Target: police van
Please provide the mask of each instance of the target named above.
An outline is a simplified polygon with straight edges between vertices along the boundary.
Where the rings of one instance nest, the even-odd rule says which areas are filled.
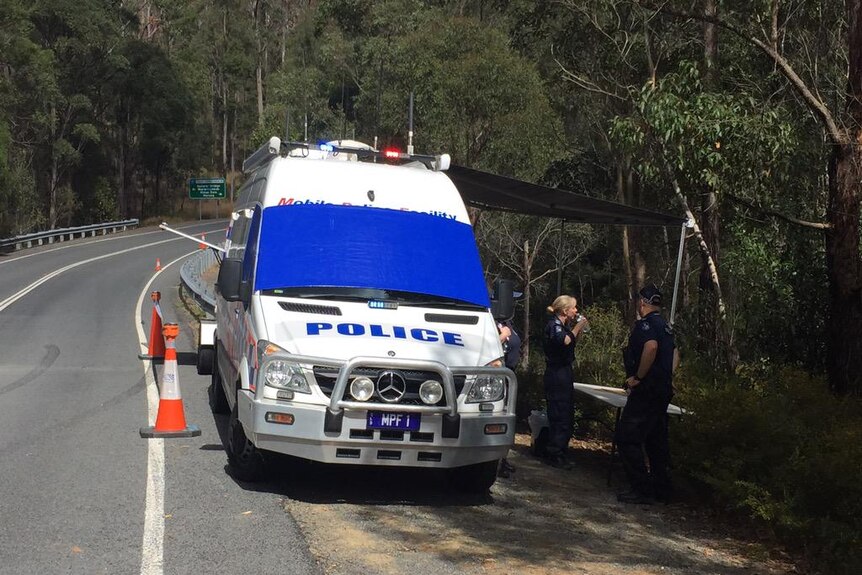
[[[504,284],[491,302],[467,212],[454,183],[444,174],[450,157],[411,155],[395,151],[378,151],[354,141],[324,144],[286,143],[275,136],[243,163],[246,179],[231,217],[217,281],[215,322],[202,324],[199,354],[199,370],[211,373],[210,404],[214,413],[230,413],[226,448],[232,473],[242,481],[262,478],[267,453],[274,452],[324,463],[447,468],[455,485],[468,491],[486,491],[495,481],[497,464],[513,443],[517,381],[514,373],[501,365],[503,352],[491,307],[496,306],[499,317],[512,314],[511,284]]]

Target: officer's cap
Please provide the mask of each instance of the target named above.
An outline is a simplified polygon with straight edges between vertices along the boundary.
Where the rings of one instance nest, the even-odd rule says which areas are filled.
[[[640,297],[649,304],[656,306],[661,306],[662,300],[662,292],[653,284],[648,284],[642,288],[639,292]]]

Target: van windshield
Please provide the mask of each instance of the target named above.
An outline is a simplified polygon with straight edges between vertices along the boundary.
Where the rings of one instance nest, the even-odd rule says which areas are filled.
[[[447,216],[376,208],[325,204],[271,206],[263,211],[254,287],[266,294],[293,295],[309,294],[332,298],[350,296],[365,299],[394,299],[406,305],[441,305],[464,304],[487,308],[489,300],[478,252],[471,227]]]

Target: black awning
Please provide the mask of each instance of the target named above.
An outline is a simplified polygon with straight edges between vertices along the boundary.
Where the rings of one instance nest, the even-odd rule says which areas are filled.
[[[685,222],[684,218],[595,198],[560,189],[551,188],[452,164],[446,172],[458,189],[467,205],[480,208],[556,218],[578,223],[650,226],[678,226]]]

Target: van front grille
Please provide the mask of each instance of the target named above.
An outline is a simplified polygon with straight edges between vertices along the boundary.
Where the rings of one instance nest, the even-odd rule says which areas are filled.
[[[440,374],[431,371],[409,370],[394,370],[403,375],[406,383],[406,392],[399,403],[410,405],[424,405],[419,397],[419,388],[424,381],[433,380],[443,383]],[[338,373],[337,369],[325,366],[313,366],[313,373],[318,386],[327,397],[331,397]],[[391,371],[391,368],[359,367],[350,374],[349,380],[362,375],[376,382],[382,371]],[[455,375],[454,380],[456,395],[460,395],[465,385],[466,375]],[[345,394],[345,399],[352,399],[349,394],[349,384]],[[437,404],[438,405],[445,405],[445,397]],[[380,401],[375,391],[373,401]]]

